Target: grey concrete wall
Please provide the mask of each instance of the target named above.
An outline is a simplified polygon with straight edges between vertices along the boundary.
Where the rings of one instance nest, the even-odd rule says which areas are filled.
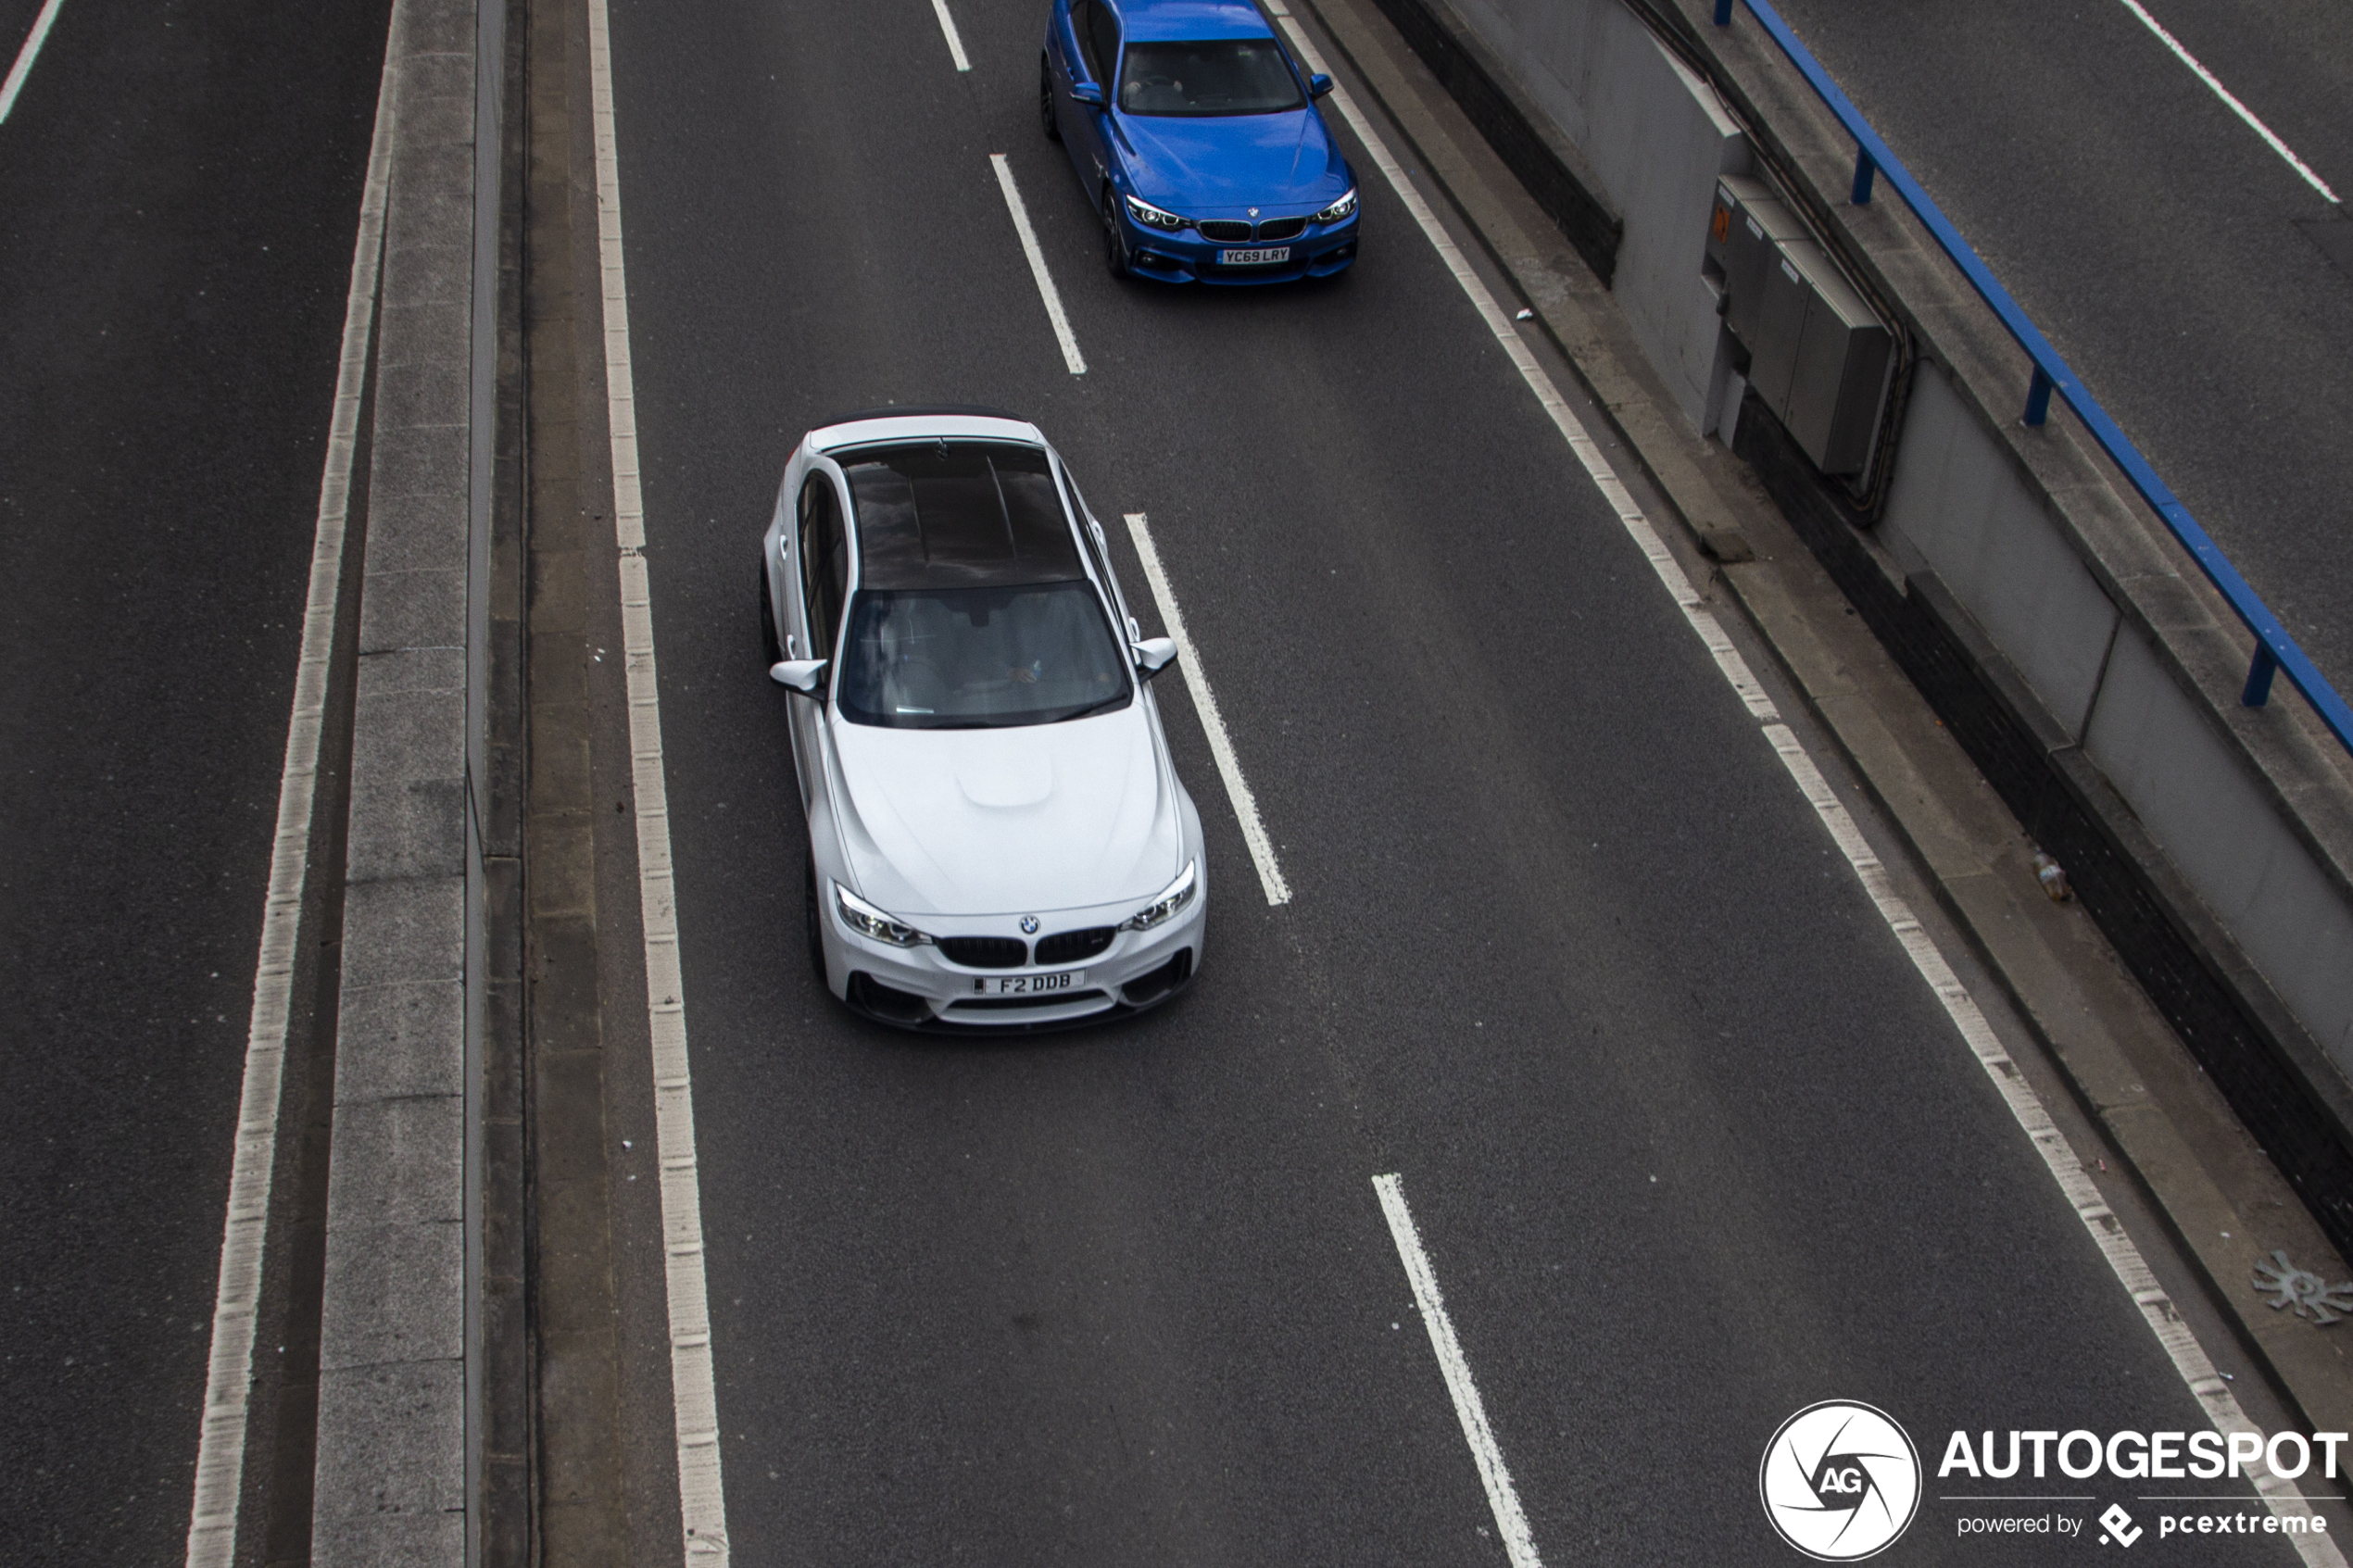
[[[476,16],[473,0],[395,0],[389,41],[393,110],[359,646],[342,972],[327,1220],[312,1562],[323,1568],[350,1563],[458,1564],[465,1561],[467,1484],[465,1151],[469,828],[466,813]]]
[[[1999,324],[1889,197],[1863,209],[1846,204],[1853,144],[1756,27],[1712,28],[1705,0],[1661,0],[1680,11],[1720,84],[1843,227],[1845,245],[1905,318],[1922,356],[1904,420],[1879,542],[1902,568],[1931,569],[2120,793],[2174,866],[2338,1070],[2353,1076],[2353,772],[2283,683],[2270,709],[2249,711],[2235,701],[2253,642],[2181,550],[2056,414],[2040,431],[2020,427],[2028,367]],[[1718,93],[1674,60],[1620,0],[1424,0],[1473,32],[1587,161],[1625,223],[1614,291],[1645,354],[1702,435],[1712,431],[1726,374],[1724,335],[1700,267],[1715,176],[1748,170],[1751,150]]]
[[[1948,370],[1925,364],[1913,383],[1885,517],[1889,535],[1907,540],[2007,656],[2054,716],[2080,740],[2119,624],[2120,614],[2078,551],[2054,524],[2049,505],[2031,478],[1993,444],[1970,407],[1955,392]]]
[[[1454,12],[1513,71],[1518,87],[1567,135],[1604,187],[1600,194],[1623,218],[1624,231],[1612,288],[1648,359],[1666,380],[1682,413],[1705,433],[1712,429],[1728,370],[1728,346],[1717,311],[1717,293],[1700,277],[1706,220],[1718,174],[1749,171],[1747,141],[1714,93],[1658,45],[1642,23],[1616,0],[1459,0]]]
[[[1914,383],[1881,538],[1899,558],[1932,569],[2131,807],[2153,838],[2340,1070],[2353,1075],[2353,894],[2342,860],[2344,791],[2331,788],[2329,759],[2274,732],[2295,698],[2281,686],[2281,715],[2251,715],[2233,700],[2253,643],[2189,566],[2125,516],[2120,498],[2057,494],[2018,458],[2011,433],[1969,395],[1950,366],[1925,363]]]

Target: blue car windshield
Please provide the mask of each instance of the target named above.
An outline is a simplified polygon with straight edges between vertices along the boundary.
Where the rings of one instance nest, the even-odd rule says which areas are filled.
[[[893,591],[862,590],[853,600],[837,697],[842,713],[853,722],[900,728],[953,729],[1026,725],[1057,721],[1126,706],[1133,696],[1131,678],[1094,588],[1083,579],[1019,585]]]
[[[1254,115],[1299,109],[1306,103],[1297,80],[1273,38],[1134,43],[1125,50],[1117,98],[1124,112],[1142,116],[1197,117]]]

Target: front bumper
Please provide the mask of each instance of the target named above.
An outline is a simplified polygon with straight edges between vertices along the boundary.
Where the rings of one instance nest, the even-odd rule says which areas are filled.
[[[1104,951],[1066,963],[986,969],[954,963],[934,944],[902,949],[864,936],[846,927],[830,903],[824,909],[830,978],[837,979],[837,994],[854,1010],[885,1024],[933,1032],[1020,1033],[1065,1026],[1139,1011],[1170,998],[1189,983],[1202,960],[1208,893],[1205,868],[1198,893],[1183,910],[1161,927],[1146,932],[1117,931]],[[992,979],[1046,975],[1081,970],[1085,977],[1072,993],[1013,997],[990,995],[984,989]],[[1114,909],[1067,910],[1039,915],[1039,937],[1114,925],[1134,909],[1126,904]],[[1011,917],[946,923],[942,936],[1018,935]]]
[[[1355,261],[1362,210],[1337,224],[1309,226],[1300,236],[1282,242],[1222,243],[1207,240],[1192,226],[1176,233],[1139,224],[1127,214],[1123,202],[1118,215],[1131,270],[1138,275],[1169,282],[1200,282],[1219,284],[1256,284],[1329,276],[1345,270]],[[1227,265],[1220,258],[1226,252],[1288,247],[1291,255],[1283,263]]]

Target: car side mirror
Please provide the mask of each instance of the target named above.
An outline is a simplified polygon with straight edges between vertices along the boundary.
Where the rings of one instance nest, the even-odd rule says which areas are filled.
[[[1172,638],[1164,636],[1138,641],[1131,646],[1137,665],[1143,671],[1147,680],[1156,676],[1174,663],[1177,654],[1177,646]]]
[[[1071,89],[1071,96],[1076,102],[1100,107],[1103,105],[1104,99],[1101,87],[1096,83],[1080,82],[1074,83]]]
[[[772,665],[769,671],[772,679],[800,695],[814,697],[822,695],[824,682],[829,661],[822,659],[788,659]]]
[[[1332,77],[1323,73],[1316,73],[1311,76],[1309,82],[1309,94],[1311,98],[1319,98],[1330,93],[1335,84]]]

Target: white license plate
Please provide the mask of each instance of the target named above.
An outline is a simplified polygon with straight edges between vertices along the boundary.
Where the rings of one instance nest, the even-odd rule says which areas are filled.
[[[1222,265],[1236,266],[1274,264],[1288,261],[1291,253],[1290,246],[1270,248],[1246,249],[1228,249],[1221,252],[1220,260]]]
[[[1083,969],[1042,973],[983,977],[975,977],[975,989],[978,994],[1000,996],[1036,996],[1076,991],[1083,987],[1086,972]]]

